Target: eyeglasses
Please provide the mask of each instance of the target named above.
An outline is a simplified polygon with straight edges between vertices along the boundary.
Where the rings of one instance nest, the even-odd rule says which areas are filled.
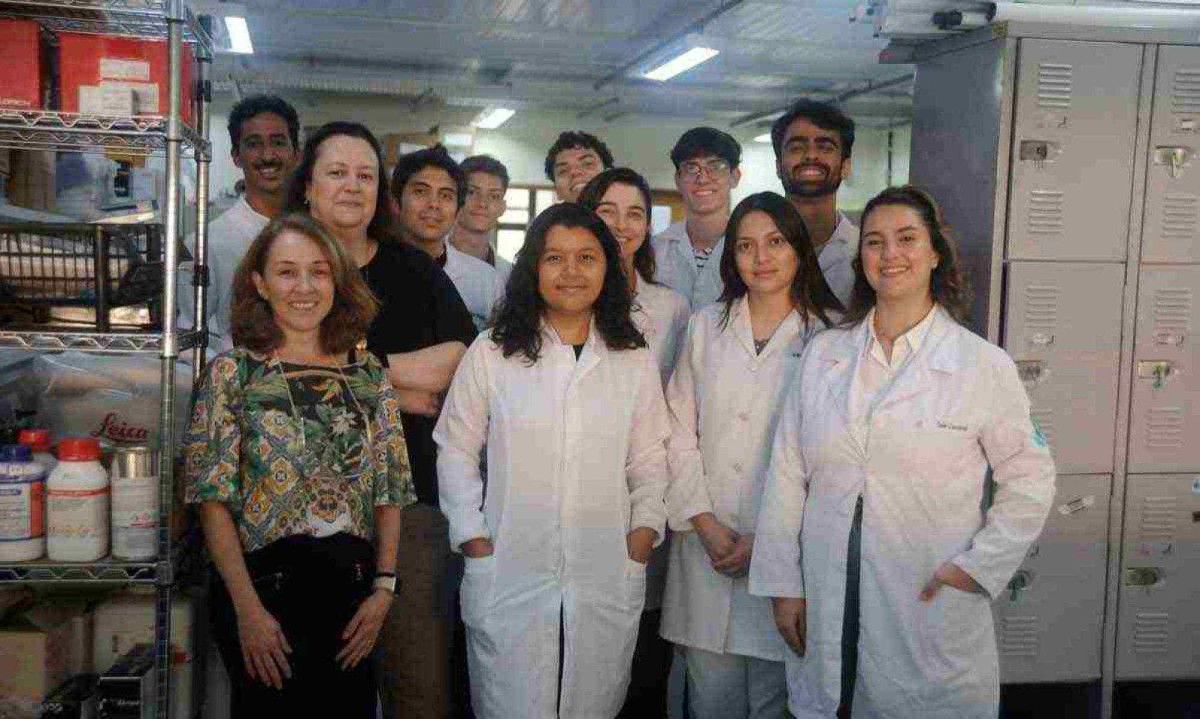
[[[730,164],[724,160],[719,159],[715,159],[704,162],[689,161],[681,164],[679,168],[680,174],[685,178],[693,181],[699,179],[702,173],[706,173],[712,178],[721,177],[730,172]]]

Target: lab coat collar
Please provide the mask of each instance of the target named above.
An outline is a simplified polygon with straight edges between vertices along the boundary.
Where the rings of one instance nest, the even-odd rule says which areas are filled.
[[[594,316],[590,322],[588,336],[584,343],[584,347],[578,359],[574,358],[572,346],[562,340],[558,333],[550,323],[543,317],[541,321],[541,329],[544,351],[554,346],[562,346],[571,352],[571,358],[575,366],[575,379],[577,380],[597,365],[608,352],[607,346],[599,335]]]
[[[962,354],[961,335],[955,331],[959,325],[938,305],[925,336],[909,364],[889,386],[878,405],[879,409],[910,399],[933,389],[937,381],[934,374],[954,374],[959,368]]]
[[[789,345],[792,341],[804,328],[799,313],[794,309],[782,321],[761,353],[756,353],[749,309],[748,297],[744,296],[734,301],[730,311],[730,325],[740,344],[752,360],[761,360]]]

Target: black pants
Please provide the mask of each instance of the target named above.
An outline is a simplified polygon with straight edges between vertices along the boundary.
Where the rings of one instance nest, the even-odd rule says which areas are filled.
[[[215,572],[212,596],[212,615],[214,636],[231,680],[231,719],[269,717],[338,717],[371,719],[375,716],[376,696],[370,657],[348,671],[342,671],[335,659],[343,644],[341,634],[364,599],[370,595],[374,571],[374,551],[368,541],[341,533],[325,538],[294,536],[285,538],[244,556],[259,599],[280,624],[293,653],[287,656],[293,674],[279,691],[247,675],[238,636],[237,618],[228,590]]]
[[[637,641],[632,663],[632,675],[625,702],[617,719],[653,719],[667,716],[667,687],[674,654],[674,646],[659,635],[662,615],[662,609],[643,612],[641,617]]]

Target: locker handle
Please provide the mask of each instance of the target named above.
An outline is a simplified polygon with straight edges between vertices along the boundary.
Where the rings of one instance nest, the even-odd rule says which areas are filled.
[[[1181,177],[1183,168],[1190,165],[1195,153],[1192,148],[1184,146],[1161,146],[1154,149],[1154,165],[1166,165],[1172,178],[1177,179]]]
[[[1160,345],[1179,346],[1183,345],[1187,336],[1183,333],[1161,332],[1155,332],[1154,337],[1155,343]]]
[[[1047,380],[1050,374],[1050,369],[1040,360],[1018,360],[1016,363],[1020,380],[1025,384],[1030,386],[1039,384]]]
[[[1150,379],[1154,380],[1154,388],[1159,389],[1164,385],[1165,381],[1178,373],[1178,370],[1169,361],[1155,360],[1142,360],[1137,362],[1137,374],[1140,379]]]
[[[1033,582],[1033,573],[1027,570],[1022,569],[1017,571],[1009,582],[1007,588],[1010,593],[1010,601],[1016,601],[1020,592],[1030,587]]]
[[[1061,148],[1057,143],[1041,140],[1021,140],[1018,149],[1019,159],[1023,161],[1032,161],[1039,167],[1045,163],[1054,161],[1061,153]]]
[[[1132,587],[1149,587],[1159,585],[1163,580],[1163,573],[1161,569],[1156,567],[1135,567],[1126,569],[1125,576],[1125,585]]]

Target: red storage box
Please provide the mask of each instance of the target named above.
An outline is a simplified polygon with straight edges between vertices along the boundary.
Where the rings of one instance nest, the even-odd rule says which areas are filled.
[[[45,67],[40,26],[36,22],[24,20],[0,20],[0,108],[23,109],[43,109],[43,90],[48,78]]]
[[[58,34],[61,101],[62,111],[107,115],[166,115],[168,111],[168,47],[166,41],[63,32]],[[181,106],[184,122],[191,125],[193,116],[193,85],[194,57],[190,47],[185,44],[183,54]]]

